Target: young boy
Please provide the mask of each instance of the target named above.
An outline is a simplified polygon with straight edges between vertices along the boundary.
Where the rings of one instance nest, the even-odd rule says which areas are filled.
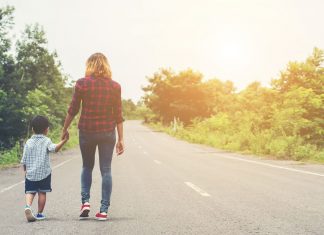
[[[43,212],[45,206],[46,200],[46,193],[52,191],[51,186],[51,169],[50,165],[49,152],[58,152],[62,147],[68,140],[70,136],[66,135],[58,144],[53,144],[50,138],[46,137],[49,127],[49,122],[47,118],[43,116],[37,116],[33,118],[31,123],[32,129],[34,133],[30,139],[28,139],[25,145],[23,155],[21,162],[23,164],[25,175],[25,193],[26,199],[25,214],[28,222],[32,222],[37,220],[41,220],[45,219]],[[36,216],[32,212],[31,206],[36,193],[38,193],[38,212]]]

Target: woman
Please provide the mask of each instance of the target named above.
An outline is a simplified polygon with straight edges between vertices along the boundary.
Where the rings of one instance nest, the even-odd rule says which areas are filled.
[[[101,220],[107,220],[107,214],[110,203],[110,199],[112,187],[111,163],[114,147],[116,142],[115,129],[117,125],[118,138],[116,149],[117,155],[124,153],[123,128],[123,122],[121,100],[121,88],[119,84],[111,79],[111,70],[107,59],[102,53],[95,53],[86,61],[86,68],[85,77],[80,79],[76,82],[74,94],[67,114],[62,132],[62,138],[68,133],[68,129],[73,119],[79,111],[80,107],[80,103],[82,103],[82,109],[80,119],[78,124],[79,132],[79,142],[82,156],[83,164],[81,176],[81,198],[82,204],[81,208],[80,219],[85,219],[89,217],[90,207],[89,198],[90,200],[90,191],[92,180],[92,172],[94,165],[96,149],[98,145],[100,169],[102,177],[102,197],[100,210],[96,215],[96,219]]]

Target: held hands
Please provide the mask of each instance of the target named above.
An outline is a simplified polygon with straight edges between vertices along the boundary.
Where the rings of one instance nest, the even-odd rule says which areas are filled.
[[[67,142],[69,139],[69,132],[68,131],[63,129],[62,131],[61,138],[62,141]]]
[[[119,155],[123,154],[125,149],[124,145],[124,141],[122,140],[118,140],[118,141],[116,145],[116,151],[117,155]]]
[[[66,132],[65,136],[63,137],[63,141],[66,142],[69,140],[69,132]]]
[[[118,140],[117,144],[116,145],[116,151],[117,155],[119,155],[123,154],[125,149],[124,142],[123,140]],[[63,129],[62,131],[61,138],[62,141],[67,142],[69,138],[69,133],[68,131]]]

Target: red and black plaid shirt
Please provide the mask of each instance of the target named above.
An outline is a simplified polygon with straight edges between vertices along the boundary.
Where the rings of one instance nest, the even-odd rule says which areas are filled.
[[[74,93],[68,112],[71,116],[75,116],[79,112],[81,100],[82,102],[82,107],[80,119],[78,125],[79,129],[86,132],[100,132],[113,131],[117,123],[123,122],[122,111],[121,92],[121,88],[119,84],[111,79],[101,78],[86,77],[79,79],[76,83]]]

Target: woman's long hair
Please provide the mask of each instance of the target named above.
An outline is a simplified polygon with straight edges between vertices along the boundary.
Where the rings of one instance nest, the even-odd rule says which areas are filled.
[[[111,79],[112,75],[109,63],[107,59],[104,54],[100,53],[94,53],[96,54],[92,54],[88,59],[86,63],[86,69],[85,76],[91,76],[95,78],[106,78]]]

